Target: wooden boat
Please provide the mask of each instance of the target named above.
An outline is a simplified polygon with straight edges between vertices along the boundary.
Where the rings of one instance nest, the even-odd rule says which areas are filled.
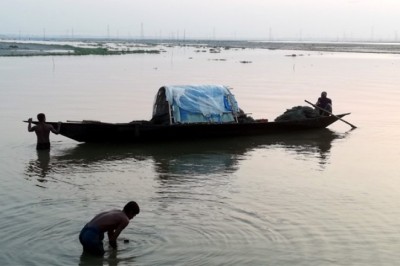
[[[68,138],[81,142],[93,143],[116,142],[155,142],[160,141],[206,139],[213,138],[223,138],[241,136],[254,136],[284,133],[291,133],[296,134],[296,132],[325,128],[350,113],[327,116],[319,116],[297,120],[268,122],[264,119],[253,119],[245,114],[238,106],[236,100],[228,87],[217,85],[207,85],[205,86],[165,86],[160,88],[156,96],[153,111],[153,118],[149,121],[139,120],[126,123],[108,123],[97,121],[69,121],[61,125],[60,134]],[[47,122],[56,128],[58,122]]]

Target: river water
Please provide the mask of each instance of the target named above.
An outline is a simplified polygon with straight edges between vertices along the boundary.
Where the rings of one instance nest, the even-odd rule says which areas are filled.
[[[165,47],[166,52],[156,55],[28,57],[0,58],[0,121],[3,129],[0,138],[1,204],[0,265],[317,265],[395,265],[399,262],[400,236],[400,117],[398,109],[400,100],[400,55],[390,54],[301,52],[258,49],[234,49],[213,53],[188,47]],[[359,128],[353,130],[341,120],[322,131],[290,135],[208,141],[137,145],[84,145],[57,135],[51,135],[52,148],[49,154],[35,151],[35,135],[27,132],[25,120],[41,112],[46,113],[48,121],[60,121],[89,119],[107,122],[122,122],[151,118],[153,100],[159,86],[179,84],[222,84],[231,86],[240,106],[254,117],[272,120],[293,106],[306,105],[305,99],[314,103],[323,89],[333,101],[335,114],[351,112],[345,119]],[[105,242],[106,253],[103,259],[82,255],[78,234],[83,225],[100,211],[122,207],[129,200],[137,201],[142,211],[120,235],[118,251],[112,251]]]

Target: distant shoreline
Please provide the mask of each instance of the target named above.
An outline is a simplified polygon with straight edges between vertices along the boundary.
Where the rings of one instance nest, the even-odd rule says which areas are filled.
[[[304,51],[332,52],[368,53],[391,54],[400,54],[400,44],[396,43],[361,43],[317,42],[273,42],[251,41],[234,41],[212,40],[192,40],[188,41],[168,40],[111,40],[63,41],[28,41],[0,40],[0,56],[7,57],[34,56],[63,56],[67,55],[71,56],[94,55],[116,55],[146,53],[157,54],[165,52],[159,45],[170,46],[185,46],[209,48],[211,53],[213,49],[258,49],[281,50]]]
[[[4,41],[0,41],[0,57],[45,56],[72,56],[95,55],[116,55],[144,53],[158,54],[164,51],[160,49],[154,49],[154,47],[148,46],[144,47],[135,45],[129,48],[109,47],[108,45],[101,43],[91,43],[91,45],[86,45],[83,43],[78,44],[61,42],[60,43],[54,42],[44,43],[46,42],[32,42]]]

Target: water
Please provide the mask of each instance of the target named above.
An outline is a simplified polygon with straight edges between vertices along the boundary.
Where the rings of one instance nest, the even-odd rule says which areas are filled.
[[[400,197],[399,165],[400,121],[398,106],[400,98],[400,55],[303,52],[302,56],[290,57],[285,55],[302,52],[256,49],[224,50],[218,54],[196,52],[193,47],[170,48],[160,55],[0,58],[0,120],[3,128],[0,137],[1,203],[1,265],[396,265],[399,259]],[[340,120],[325,130],[307,134],[232,139],[224,141],[178,142],[153,145],[94,145],[80,144],[60,136],[51,135],[52,149],[49,154],[35,151],[35,135],[26,131],[27,124],[22,121],[44,111],[49,121],[90,119],[111,122],[122,122],[150,118],[154,96],[159,87],[170,84],[223,84],[231,86],[240,106],[255,118],[273,119],[292,106],[305,105],[304,99],[314,102],[324,89],[333,100],[335,113],[352,112],[344,118],[359,127],[354,130]],[[77,236],[81,227],[99,211],[122,207],[128,200],[137,200],[142,211],[121,234],[118,252],[111,251],[106,243],[106,255],[102,260],[83,255]],[[252,61],[245,65],[239,61]]]

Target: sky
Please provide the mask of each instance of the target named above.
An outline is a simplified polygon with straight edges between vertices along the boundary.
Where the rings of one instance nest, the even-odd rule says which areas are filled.
[[[400,0],[0,0],[0,36],[4,35],[48,37],[52,36],[71,37],[147,38],[202,39],[246,39],[269,40],[357,40],[380,41],[400,41]]]

